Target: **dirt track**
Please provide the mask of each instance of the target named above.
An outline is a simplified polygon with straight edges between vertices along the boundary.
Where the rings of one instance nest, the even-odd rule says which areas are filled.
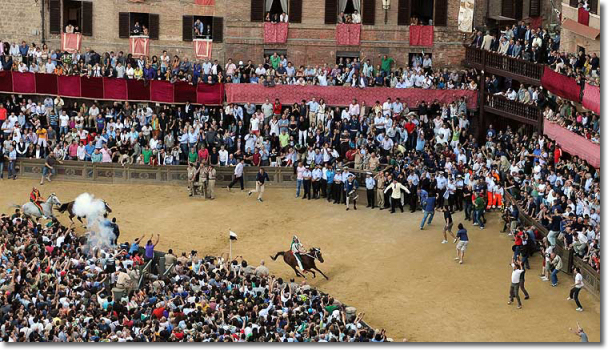
[[[497,214],[488,215],[489,223],[483,231],[467,223],[470,241],[463,266],[454,261],[455,249],[453,243],[441,244],[442,215],[437,214],[430,228],[419,231],[421,213],[390,214],[386,211],[370,210],[364,207],[346,212],[343,207],[319,201],[294,199],[294,191],[266,187],[265,202],[261,203],[239,191],[216,190],[217,200],[189,199],[185,188],[166,186],[85,184],[53,181],[40,187],[43,197],[54,191],[62,202],[72,200],[82,192],[88,192],[106,200],[113,209],[121,229],[120,243],[144,234],[161,233],[160,250],[172,249],[177,253],[196,249],[201,254],[219,254],[228,250],[228,229],[235,231],[240,238],[233,246],[233,255],[243,255],[249,263],[258,264],[263,258],[272,272],[284,278],[291,278],[294,272],[280,261],[270,261],[269,254],[288,249],[292,234],[297,234],[306,246],[319,246],[326,261],[318,266],[330,277],[328,281],[319,277],[308,282],[366,313],[365,320],[374,327],[387,329],[388,335],[398,342],[406,337],[411,341],[525,341],[530,342],[579,341],[576,336],[568,332],[568,327],[575,327],[577,320],[584,327],[591,341],[600,341],[600,303],[585,291],[580,293],[585,312],[576,312],[574,302],[565,301],[572,281],[570,276],[559,273],[560,284],[555,289],[538,277],[540,262],[538,254],[532,261],[532,270],[526,274],[527,288],[531,296],[522,309],[507,305],[510,277],[511,239],[500,232]],[[0,204],[3,212],[12,212],[8,205],[26,203],[32,186],[37,184],[35,180],[0,181]],[[459,212],[454,218],[456,224],[464,218]],[[69,221],[66,216],[61,218],[62,223]]]

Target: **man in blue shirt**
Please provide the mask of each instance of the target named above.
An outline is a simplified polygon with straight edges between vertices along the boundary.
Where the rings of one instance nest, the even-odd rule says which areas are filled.
[[[467,232],[462,223],[459,223],[456,237],[455,242],[458,241],[456,248],[457,256],[454,260],[459,260],[459,264],[463,264],[464,253],[467,247],[469,240]]]
[[[373,209],[375,208],[375,204],[374,202],[375,198],[374,193],[375,193],[374,189],[376,184],[376,182],[372,176],[372,172],[367,172],[366,174],[366,178],[365,182],[367,198],[367,207],[371,207]]]
[[[326,190],[327,201],[330,202],[333,196],[332,194],[332,190],[334,182],[335,171],[333,170],[332,165],[328,163],[327,165],[326,174],[327,187]]]
[[[430,196],[426,199],[426,203],[423,207],[424,214],[420,227],[421,230],[423,230],[425,223],[428,217],[428,222],[427,226],[430,225],[434,216],[436,197],[434,196]]]

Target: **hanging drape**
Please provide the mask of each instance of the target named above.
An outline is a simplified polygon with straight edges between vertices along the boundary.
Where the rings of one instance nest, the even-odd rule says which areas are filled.
[[[280,0],[281,5],[282,9],[282,12],[287,13],[288,13],[288,0]]]
[[[271,10],[274,0],[266,0],[265,3],[266,6],[265,7],[266,12],[269,12]]]
[[[360,13],[361,13],[361,11],[360,4],[361,0],[353,0],[353,5],[354,9]]]
[[[344,12],[346,8],[347,4],[347,1],[349,0],[339,0],[339,4],[338,2],[339,8],[339,12]]]

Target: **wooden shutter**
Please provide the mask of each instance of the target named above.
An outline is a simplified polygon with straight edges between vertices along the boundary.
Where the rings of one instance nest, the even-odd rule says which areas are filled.
[[[590,8],[590,12],[594,14],[598,14],[598,12],[599,0],[590,0],[589,3]]]
[[[398,9],[398,25],[410,25],[411,13],[411,0],[399,0]]]
[[[50,0],[49,5],[49,32],[52,34],[60,34],[62,30],[61,25],[61,4],[60,0]]]
[[[514,18],[517,20],[521,20],[523,17],[523,0],[515,0],[513,1],[514,7]]]
[[[578,6],[578,0],[569,0],[569,5],[572,7],[577,8]]]
[[[531,17],[536,17],[540,16],[540,12],[541,2],[540,0],[530,0],[529,15]]]
[[[502,0],[501,7],[501,15],[505,17],[512,18],[514,17],[514,13],[513,11],[514,7],[513,4],[513,0]]]
[[[149,22],[148,20],[149,28],[149,38],[154,40],[158,40],[159,38],[159,15],[157,14],[149,14]]]
[[[374,25],[375,23],[375,9],[376,1],[374,0],[363,0],[362,11],[362,24],[367,25]]]
[[[338,5],[337,0],[325,0],[325,24],[336,24],[337,22],[337,14],[338,16],[337,9]]]
[[[302,21],[302,1],[304,0],[289,0],[289,22],[296,23],[301,23]]]
[[[120,12],[119,15],[118,25],[119,27],[119,38],[128,38],[130,35],[130,13],[126,12]]]
[[[251,0],[251,22],[262,22],[264,19],[264,0]]]
[[[435,9],[434,20],[433,22],[434,26],[447,26],[448,24],[448,0],[435,0]]]
[[[219,43],[223,42],[223,17],[213,17],[212,26],[212,38],[213,42],[215,42]]]
[[[193,39],[193,16],[183,16],[183,41],[192,41]]]
[[[86,36],[92,36],[93,34],[93,4],[92,2],[88,2],[84,1],[86,2],[82,2],[82,34]]]

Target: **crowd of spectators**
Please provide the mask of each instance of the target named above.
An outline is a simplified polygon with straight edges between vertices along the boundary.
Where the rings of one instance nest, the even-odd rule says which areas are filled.
[[[171,56],[164,50],[160,56],[144,56],[137,58],[122,52],[106,52],[101,55],[88,47],[83,54],[79,51],[71,54],[57,49],[51,51],[45,43],[41,47],[35,44],[3,42],[0,54],[0,69],[27,72],[98,77],[104,77],[149,80],[185,81],[192,84],[205,83],[244,83],[261,84],[265,86],[293,85],[345,86],[438,89],[476,89],[475,81],[466,77],[469,72],[452,69],[433,69],[432,57],[428,54],[415,54],[405,66],[395,68],[395,60],[387,56],[379,57],[375,65],[367,58],[339,58],[336,64],[297,66],[284,56],[277,53],[265,56],[262,62],[256,64],[249,59],[246,64],[242,61],[236,62],[229,58],[223,66],[218,60],[191,60],[187,57]]]
[[[578,84],[583,85],[587,82],[593,85],[600,86],[600,60],[596,53],[587,54],[583,51],[576,53],[560,52],[560,36],[559,32],[550,33],[541,27],[532,28],[530,24],[526,25],[524,21],[505,27],[503,31],[495,32],[488,31],[484,34],[480,31],[475,32],[471,44],[472,46],[504,55],[537,63],[547,64],[557,72],[575,78]]]
[[[1,215],[0,220],[0,301],[0,336],[3,342],[281,342],[388,342],[384,330],[372,330],[362,320],[363,314],[357,314],[333,298],[311,287],[304,282],[285,281],[272,275],[263,262],[255,268],[239,257],[231,261],[226,257],[199,257],[195,251],[177,257],[170,249],[165,256],[167,273],[150,275],[140,283],[140,269],[153,255],[153,246],[151,238],[144,246],[144,237],[114,246],[90,246],[86,235],[78,236],[55,220],[45,225],[16,213],[11,216]]]

